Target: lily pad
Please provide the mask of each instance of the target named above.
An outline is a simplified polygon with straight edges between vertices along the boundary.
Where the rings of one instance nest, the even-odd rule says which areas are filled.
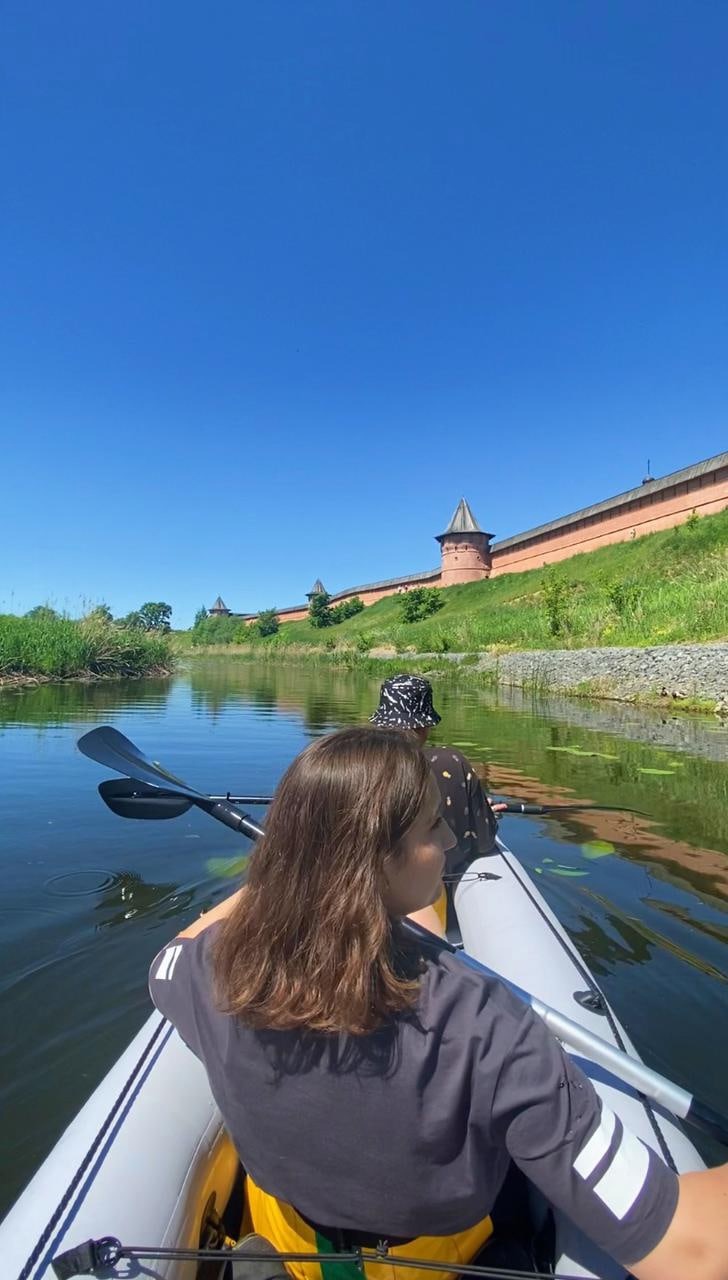
[[[249,859],[249,854],[244,856],[231,858],[211,858],[207,860],[206,865],[207,871],[212,875],[224,878],[237,878],[246,870]]]
[[[602,840],[595,840],[584,843],[581,847],[582,856],[589,860],[595,860],[616,853],[616,848],[611,842]]]
[[[665,776],[672,776],[674,773],[674,769],[665,769],[650,767],[638,767],[638,771],[643,774]]]

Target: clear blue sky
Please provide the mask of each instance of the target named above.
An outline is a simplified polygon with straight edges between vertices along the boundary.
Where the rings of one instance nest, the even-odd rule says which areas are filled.
[[[0,203],[0,607],[20,612],[45,599],[76,614],[86,602],[105,600],[120,614],[150,598],[170,601],[178,627],[219,593],[236,610],[297,603],[318,575],[330,590],[436,565],[434,540],[464,493],[484,526],[501,538],[639,483],[649,457],[658,475],[728,448],[728,8],[721,0],[585,3],[580,0],[232,0],[206,5],[179,0],[5,0],[0,17],[2,192]]]

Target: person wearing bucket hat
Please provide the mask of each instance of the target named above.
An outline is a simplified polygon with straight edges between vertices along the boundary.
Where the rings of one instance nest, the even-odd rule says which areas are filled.
[[[443,815],[458,842],[446,853],[446,874],[459,875],[476,858],[494,851],[497,829],[496,811],[506,806],[490,805],[473,766],[462,753],[452,746],[426,746],[430,730],[442,721],[434,707],[432,686],[426,678],[412,674],[400,674],[385,680],[381,686],[379,704],[369,721],[379,728],[394,728],[410,734],[422,744],[440,790]],[[441,929],[455,923],[451,896],[443,893],[440,900],[427,913],[434,911]],[[435,915],[430,915],[429,919],[421,918],[419,922],[428,927],[435,927]]]

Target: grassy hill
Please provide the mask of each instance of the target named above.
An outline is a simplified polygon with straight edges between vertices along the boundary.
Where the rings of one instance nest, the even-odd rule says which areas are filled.
[[[465,652],[543,648],[575,648],[610,645],[646,645],[728,638],[728,510],[702,519],[693,516],[676,528],[574,556],[561,564],[441,590],[442,608],[422,622],[404,623],[401,616],[402,595],[389,597],[336,626],[315,630],[307,620],[282,625],[276,636],[254,641],[263,650],[276,650],[291,645],[364,652],[377,647],[393,647],[398,652]],[[226,619],[227,635],[210,633],[206,638],[250,643],[251,631]]]

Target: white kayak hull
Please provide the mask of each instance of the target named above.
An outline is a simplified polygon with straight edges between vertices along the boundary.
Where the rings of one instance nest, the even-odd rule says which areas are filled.
[[[202,1066],[159,1014],[154,1013],[67,1129],[0,1227],[0,1252],[4,1276],[21,1280],[52,1280],[51,1259],[87,1239],[114,1236],[126,1244],[197,1247],[206,1206],[214,1192],[217,1210],[222,1212],[236,1180],[237,1159],[211,1095]],[[503,846],[500,853],[477,861],[470,871],[487,871],[491,879],[463,881],[456,891],[455,904],[465,948],[470,955],[606,1040],[634,1054],[633,1046],[614,1017],[590,1011],[575,1000],[573,994],[594,984],[575,948],[513,855]],[[577,1055],[601,1096],[635,1134],[673,1161],[679,1173],[704,1167],[700,1157],[677,1123],[651,1108],[599,1068]],[[557,1271],[575,1276],[619,1277],[625,1274],[557,1215]],[[144,1263],[144,1276],[158,1280],[194,1280],[196,1264],[169,1260]],[[131,1264],[121,1262],[113,1275],[132,1275]]]
[[[455,892],[455,907],[466,953],[615,1047],[639,1059],[634,1046],[606,1001],[602,1001],[605,1012],[591,1011],[575,995],[594,994],[596,985],[579,953],[522,866],[504,845],[499,854],[477,860],[468,871],[488,873],[487,881],[463,880]],[[702,1169],[706,1166],[678,1122],[657,1106],[647,1104],[632,1090],[582,1054],[572,1055],[592,1081],[602,1100],[623,1120],[624,1126],[674,1165],[679,1173]],[[563,1215],[557,1215],[557,1271],[570,1276],[620,1277],[625,1273],[579,1233]]]

